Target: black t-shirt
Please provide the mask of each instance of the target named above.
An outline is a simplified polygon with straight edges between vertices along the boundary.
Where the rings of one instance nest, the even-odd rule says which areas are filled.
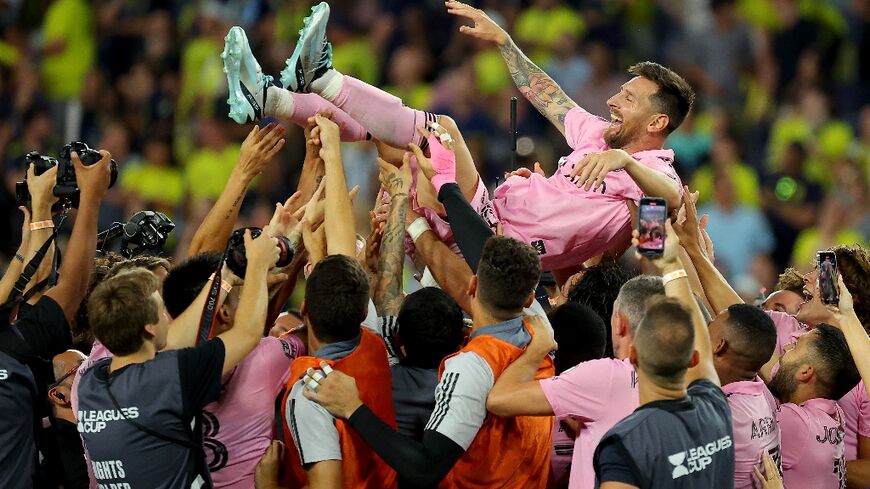
[[[4,413],[0,418],[0,488],[31,487],[36,458],[35,435],[34,429],[47,414],[46,394],[48,385],[54,381],[51,361],[53,356],[68,349],[73,342],[66,318],[60,306],[50,297],[42,297],[33,307],[21,307],[17,321],[10,325],[0,325],[0,412]]]

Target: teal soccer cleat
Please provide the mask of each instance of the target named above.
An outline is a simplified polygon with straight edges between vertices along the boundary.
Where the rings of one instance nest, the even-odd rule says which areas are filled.
[[[281,73],[281,83],[287,89],[296,92],[310,92],[310,83],[315,80],[332,67],[332,47],[326,38],[326,26],[329,18],[330,8],[326,2],[322,2],[311,9],[313,13],[304,19],[304,27],[300,32],[300,36],[293,53],[286,63],[286,67]]]
[[[230,107],[229,117],[239,124],[257,121],[263,119],[267,88],[273,85],[271,76],[264,75],[260,66],[252,52],[245,33],[241,27],[233,26],[225,37],[225,48],[221,55],[228,83],[229,97],[227,101]]]

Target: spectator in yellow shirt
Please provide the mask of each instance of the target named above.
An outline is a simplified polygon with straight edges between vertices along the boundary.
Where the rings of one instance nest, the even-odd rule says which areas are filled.
[[[137,210],[147,209],[163,212],[170,216],[174,215],[174,210],[181,204],[185,194],[185,187],[181,171],[177,168],[173,161],[170,141],[168,138],[152,137],[146,141],[142,161],[122,168],[121,181],[121,188],[129,195],[128,209]]]
[[[222,123],[212,119],[202,119],[199,124],[199,147],[190,156],[185,166],[185,177],[188,183],[191,197],[195,200],[216,200],[225,186],[236,164],[240,148],[240,144],[229,144]]]

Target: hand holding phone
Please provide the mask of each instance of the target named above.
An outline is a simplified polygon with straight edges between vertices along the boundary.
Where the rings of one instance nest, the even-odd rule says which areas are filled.
[[[645,197],[641,199],[638,212],[638,243],[637,248],[639,253],[646,257],[652,258],[661,257],[664,251],[666,231],[665,224],[667,217],[667,206],[666,202],[663,198],[651,197]]]

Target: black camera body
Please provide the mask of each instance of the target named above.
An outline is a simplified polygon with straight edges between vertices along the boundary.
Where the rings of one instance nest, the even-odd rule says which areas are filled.
[[[244,236],[245,230],[251,230],[251,238],[256,238],[262,234],[262,228],[250,227],[252,228],[241,228],[234,231],[229,240],[226,257],[226,264],[233,273],[240,278],[244,279],[247,265],[247,259],[245,249]],[[279,236],[277,245],[280,252],[276,267],[281,268],[289,265],[293,258],[294,254],[294,247],[291,241],[287,238],[283,236]]]
[[[58,167],[55,187],[53,193],[59,200],[55,207],[60,208],[66,207],[77,208],[79,204],[80,192],[76,179],[75,168],[71,160],[71,153],[76,151],[83,165],[88,166],[98,163],[102,157],[99,151],[92,149],[85,143],[76,141],[65,145],[61,150],[58,158],[51,157],[42,155],[36,152],[30,152],[25,156],[27,168],[31,163],[35,165],[35,174],[40,175],[55,165]],[[16,183],[16,198],[19,204],[26,205],[30,203],[31,198],[26,181]],[[110,160],[111,177],[109,187],[111,188],[116,182],[118,174],[118,167],[116,161]]]
[[[128,258],[146,254],[160,256],[163,252],[163,248],[171,231],[175,228],[175,224],[164,214],[156,211],[139,211],[132,216],[127,223],[115,223],[108,229],[98,234],[98,249],[102,250],[106,244],[116,239],[121,238],[121,255]]]

